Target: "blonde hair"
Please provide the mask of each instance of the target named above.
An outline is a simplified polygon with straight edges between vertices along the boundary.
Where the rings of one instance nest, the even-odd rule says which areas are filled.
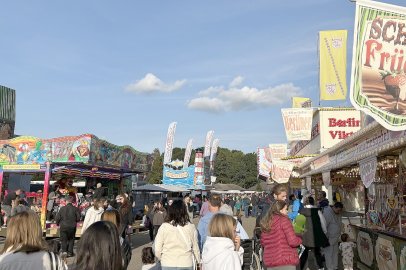
[[[280,211],[285,207],[287,206],[286,202],[284,201],[279,201],[279,200],[272,203],[272,204],[265,216],[261,219],[260,224],[261,230],[265,232],[269,232],[271,229],[273,216],[277,215],[281,216],[282,215]]]
[[[230,239],[234,242],[234,234],[235,230],[234,228],[237,224],[236,220],[232,217],[226,214],[218,213],[213,216],[210,222],[209,227],[209,235],[212,237],[225,237]]]
[[[42,238],[43,234],[38,215],[36,213],[28,211],[20,213],[10,218],[8,225],[7,231],[7,235],[3,249],[0,254],[2,254],[8,251],[17,252],[34,252],[43,250],[47,250],[47,245],[44,239]]]
[[[114,209],[110,210],[104,211],[101,217],[101,220],[106,221],[108,221],[116,225],[117,228],[121,227],[120,226],[120,215],[118,211]]]

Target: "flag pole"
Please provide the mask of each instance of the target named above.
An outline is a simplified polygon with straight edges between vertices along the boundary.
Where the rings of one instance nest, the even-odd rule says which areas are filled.
[[[317,51],[318,67],[318,78],[319,94],[319,107],[321,107],[321,96],[320,79],[320,51],[319,53],[320,47],[320,32],[318,32],[317,43]]]

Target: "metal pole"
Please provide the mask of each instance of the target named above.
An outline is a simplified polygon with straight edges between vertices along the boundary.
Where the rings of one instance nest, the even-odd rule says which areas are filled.
[[[47,229],[46,228],[46,219],[47,205],[47,201],[49,192],[49,188],[51,172],[51,167],[49,162],[46,163],[46,168],[44,182],[44,189],[42,201],[41,216],[41,225],[43,230]]]

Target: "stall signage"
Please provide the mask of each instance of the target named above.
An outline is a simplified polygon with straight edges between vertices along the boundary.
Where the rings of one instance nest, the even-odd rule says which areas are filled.
[[[375,178],[377,166],[377,158],[375,155],[374,157],[370,157],[359,162],[359,167],[361,179],[363,183],[366,188],[369,188],[370,186],[373,182]]]
[[[351,80],[351,103],[358,109],[362,110],[369,115],[386,128],[390,130],[404,130],[406,127],[406,77],[405,72],[406,67],[404,54],[406,39],[405,35],[406,13],[406,8],[404,7],[386,4],[373,1],[360,0],[356,2],[356,13],[354,31],[355,34],[354,39],[353,58]]]
[[[290,109],[282,109],[282,114],[287,140],[290,141],[311,140],[313,113],[313,108],[292,108]]]
[[[285,183],[289,181],[291,174],[293,170],[294,164],[288,161],[276,160],[275,159],[272,163],[272,172],[271,176],[274,181],[278,183]]]
[[[284,158],[287,156],[287,144],[269,144],[269,148],[271,156],[271,159],[274,160]]]
[[[329,187],[331,184],[331,176],[330,171],[326,171],[328,172],[323,172],[322,175],[323,183],[325,187]]]
[[[352,110],[334,110],[332,111],[320,111],[320,122],[321,144],[321,148],[327,149],[331,147],[350,136],[361,129],[361,124],[360,126],[361,118],[360,111]]]
[[[268,180],[270,176],[270,173],[272,165],[270,155],[269,148],[267,147],[265,148],[258,148],[257,151],[257,158],[258,174]]]
[[[330,159],[328,155],[325,155],[321,157],[316,160],[315,159],[312,163],[314,171],[315,170],[319,169],[320,168],[329,163],[330,163]]]
[[[189,175],[187,171],[176,173],[169,171],[166,172],[166,177],[176,179],[187,178]]]
[[[7,170],[11,171],[28,170],[41,170],[41,165],[39,164],[24,164],[20,165],[16,164],[12,164],[10,165],[2,165],[2,169],[6,171]]]

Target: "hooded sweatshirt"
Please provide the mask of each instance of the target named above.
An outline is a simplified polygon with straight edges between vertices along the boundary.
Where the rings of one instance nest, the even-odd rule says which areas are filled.
[[[243,256],[244,250],[241,246],[238,251],[235,251],[235,246],[232,240],[228,238],[222,237],[213,237],[207,236],[206,241],[203,248],[202,257],[203,269],[212,270],[240,270],[242,266],[243,262]]]
[[[96,222],[101,220],[101,217],[104,211],[104,210],[101,206],[97,211],[93,206],[87,210],[82,229],[81,233],[83,234],[84,231],[91,225]]]

